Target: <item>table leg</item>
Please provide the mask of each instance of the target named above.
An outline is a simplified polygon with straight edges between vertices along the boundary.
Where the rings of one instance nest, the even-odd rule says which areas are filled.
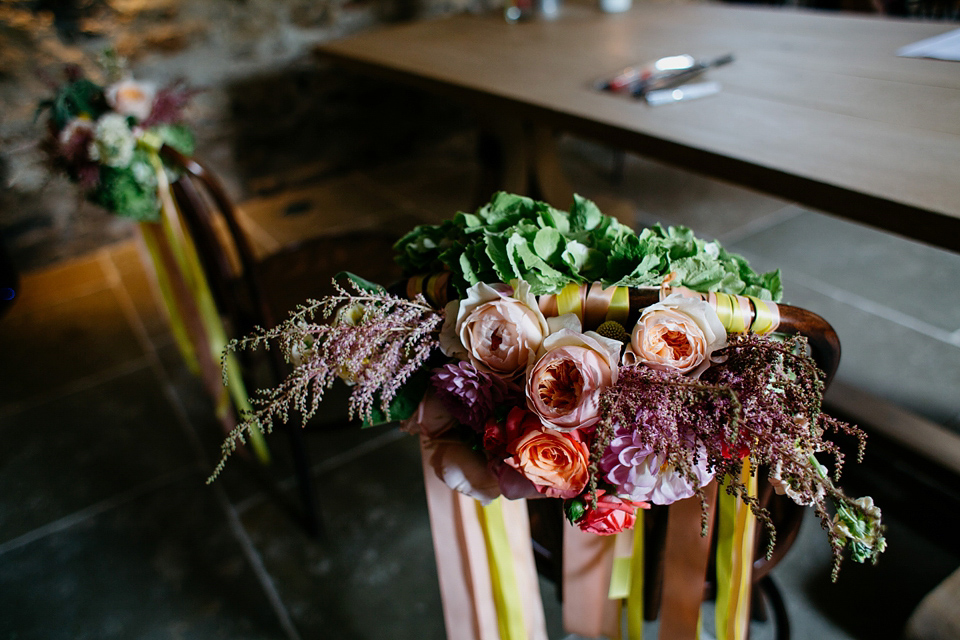
[[[556,146],[557,132],[547,127],[515,118],[486,116],[481,118],[478,152],[482,168],[477,197],[478,206],[488,202],[492,193],[500,190],[529,196],[543,200],[558,208],[568,209],[573,201],[573,190],[563,173],[559,160]]]

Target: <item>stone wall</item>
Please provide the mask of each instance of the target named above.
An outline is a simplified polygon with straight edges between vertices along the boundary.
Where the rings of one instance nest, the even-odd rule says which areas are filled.
[[[422,135],[438,135],[444,128],[418,126],[427,122],[460,126],[464,117],[457,107],[399,87],[388,87],[316,62],[309,53],[314,44],[387,23],[479,8],[480,0],[6,0],[0,4],[0,232],[17,267],[27,271],[131,235],[133,225],[81,200],[72,184],[48,171],[37,143],[43,133],[43,122],[34,122],[36,103],[51,95],[50,82],[60,82],[64,63],[78,64],[93,79],[103,78],[97,59],[108,46],[125,56],[135,77],[163,83],[181,78],[203,90],[192,103],[187,116],[198,136],[198,154],[226,179],[229,191],[238,199],[298,179],[346,170],[416,144]]]

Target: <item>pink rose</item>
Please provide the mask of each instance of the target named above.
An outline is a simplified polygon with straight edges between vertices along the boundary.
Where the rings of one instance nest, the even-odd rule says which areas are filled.
[[[645,309],[633,330],[630,345],[624,357],[624,363],[629,365],[638,362],[662,371],[673,371],[697,377],[710,366],[710,357],[714,351],[726,346],[726,332],[718,317],[715,309],[707,302],[685,297],[681,294],[672,294],[660,302]]]
[[[118,113],[125,116],[133,116],[139,121],[147,118],[151,113],[156,92],[156,86],[151,83],[139,82],[132,79],[126,79],[113,84],[106,91],[106,99],[109,105]]]
[[[507,449],[512,456],[506,459],[507,464],[514,468],[536,486],[537,491],[547,496],[566,499],[579,495],[585,487],[589,478],[589,449],[577,432],[565,433],[542,427],[535,415],[525,412],[521,423],[526,429],[522,436],[510,443]]]
[[[600,420],[599,403],[600,392],[606,387],[615,383],[618,375],[618,362],[621,343],[590,332],[584,334],[564,328],[551,335],[544,341],[539,358],[529,372],[526,386],[527,406],[540,417],[544,426],[563,431],[592,426]]]
[[[518,281],[512,296],[502,284],[499,289],[482,283],[472,286],[464,300],[451,302],[447,307],[447,319],[441,333],[441,348],[445,355],[469,360],[478,369],[507,378],[513,378],[521,374],[534,359],[538,349],[548,332],[548,325],[525,281]]]
[[[599,535],[613,535],[633,528],[636,521],[636,512],[638,508],[648,509],[650,505],[644,502],[636,502],[607,494],[602,490],[597,490],[597,503],[595,507],[590,506],[590,501],[588,501],[586,512],[578,524],[582,531]]]

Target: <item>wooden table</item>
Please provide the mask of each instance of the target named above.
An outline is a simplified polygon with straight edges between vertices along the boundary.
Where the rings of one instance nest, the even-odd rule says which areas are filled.
[[[602,14],[591,5],[565,4],[557,20],[507,24],[499,14],[457,16],[385,28],[319,46],[318,53],[354,69],[464,100],[486,116],[515,152],[507,158],[505,187],[523,191],[528,170],[540,179],[542,193],[555,192],[555,160],[550,145],[552,130],[569,132],[951,250],[960,251],[960,63],[896,57],[899,47],[956,28],[955,24],[844,16],[784,9],[741,8],[719,5],[650,5],[640,0],[625,14]],[[594,82],[622,67],[679,53],[708,58],[730,52],[737,56],[734,63],[708,73],[724,87],[717,96],[657,107],[595,90]]]

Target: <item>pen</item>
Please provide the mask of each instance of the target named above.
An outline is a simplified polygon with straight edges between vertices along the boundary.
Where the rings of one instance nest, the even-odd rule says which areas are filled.
[[[672,73],[660,74],[641,80],[633,88],[631,94],[636,97],[641,97],[652,91],[673,87],[684,83],[698,76],[710,68],[717,67],[730,63],[735,59],[732,53],[710,60],[699,60],[689,67]]]

